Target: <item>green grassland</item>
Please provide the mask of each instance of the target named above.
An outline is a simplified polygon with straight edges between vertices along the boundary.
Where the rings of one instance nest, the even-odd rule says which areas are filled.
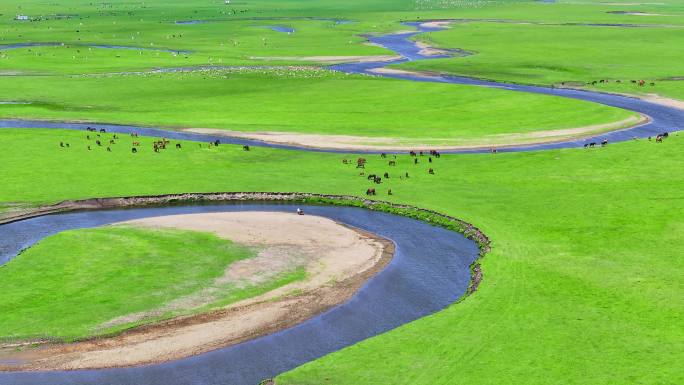
[[[223,305],[260,294],[304,277],[303,270],[293,269],[268,284],[239,288],[229,284],[217,286],[213,283],[231,263],[256,256],[256,251],[219,238],[215,234],[171,229],[151,229],[119,225],[96,228],[66,231],[49,237],[23,252],[20,256],[0,268],[0,289],[5,293],[0,300],[0,340],[16,340],[42,338],[66,340],[116,332],[130,327],[174,316],[209,310],[212,306]],[[207,289],[212,289],[220,293],[215,297],[199,297],[195,306],[164,309],[164,305],[181,298],[189,298]],[[152,311],[150,316],[137,320],[107,324],[118,317]]]
[[[678,367],[683,358],[681,344],[684,335],[678,321],[682,319],[682,245],[680,237],[684,224],[678,208],[684,179],[681,173],[672,172],[684,166],[682,136],[673,136],[661,144],[645,141],[615,144],[598,150],[573,149],[541,152],[470,155],[444,155],[432,164],[436,174],[429,176],[425,160],[414,166],[407,156],[399,156],[397,169],[386,169],[384,160],[370,156],[367,172],[391,172],[379,191],[392,187],[394,195],[379,198],[416,205],[462,218],[482,228],[492,239],[493,250],[483,259],[484,279],[477,294],[441,312],[306,365],[279,378],[281,384],[348,384],[523,383],[612,384],[616,383],[677,384],[683,379]],[[37,204],[77,198],[203,191],[299,191],[361,195],[369,185],[357,170],[340,162],[344,155],[312,153],[255,148],[247,154],[237,146],[203,147],[187,143],[182,150],[133,154],[123,151],[86,153],[79,149],[63,150],[56,145],[61,139],[75,143],[83,137],[81,132],[9,130],[3,132],[1,203],[25,202]],[[412,175],[408,180],[393,178],[395,171]]]
[[[70,77],[0,77],[1,100],[32,103],[0,105],[0,117],[121,123],[174,127],[206,127],[248,131],[269,131],[385,137],[435,141],[439,143],[459,144],[490,140],[496,135],[578,127],[617,122],[636,115],[632,112],[592,103],[557,97],[510,92],[505,90],[434,83],[420,83],[358,75],[349,75],[314,69],[254,69],[137,75]]]
[[[682,91],[681,83],[673,83],[666,87],[660,87],[660,80],[684,75],[684,66],[681,62],[678,47],[684,44],[684,7],[651,10],[651,6],[623,6],[629,10],[635,9],[644,12],[661,12],[667,16],[635,16],[607,14],[608,10],[619,10],[624,8],[604,6],[600,9],[601,19],[592,18],[599,12],[582,14],[583,18],[566,16],[561,18],[531,13],[537,18],[524,20],[510,15],[500,20],[459,22],[452,24],[450,29],[416,37],[436,47],[459,48],[472,52],[473,56],[404,63],[400,67],[406,69],[442,72],[509,82],[549,85],[569,84],[579,86],[598,79],[622,80],[643,79],[658,83],[649,92],[671,97],[681,97]],[[624,23],[654,25],[651,27],[635,27],[564,25],[564,23]],[[558,8],[554,5],[547,6],[556,10],[573,8],[569,6]]]
[[[332,74],[318,70],[267,70],[87,77],[74,75],[200,65],[260,65],[303,64],[292,60],[270,61],[261,57],[388,54],[386,49],[364,45],[362,34],[405,30],[399,20],[479,19],[419,38],[439,46],[473,51],[473,56],[403,64],[401,68],[445,72],[504,81],[551,85],[564,82],[579,86],[591,80],[643,78],[657,83],[653,88],[637,88],[629,83],[601,85],[600,90],[631,93],[650,92],[683,99],[681,81],[663,79],[684,76],[680,53],[684,34],[684,4],[677,0],[630,5],[591,1],[562,1],[551,4],[529,1],[393,0],[252,0],[227,7],[219,0],[162,1],[93,3],[86,0],[54,2],[9,0],[0,3],[0,44],[42,41],[66,43],[60,47],[5,50],[0,55],[0,101],[28,101],[27,105],[0,104],[0,116],[104,121],[174,126],[203,126],[250,131],[263,130],[431,138],[480,138],[505,132],[570,127],[622,119],[625,112],[579,102],[492,90]],[[684,384],[681,321],[684,317],[682,188],[684,184],[684,136],[675,134],[660,144],[643,140],[608,145],[604,148],[470,155],[444,155],[430,164],[399,155],[397,168],[388,168],[380,156],[370,156],[366,172],[391,174],[378,189],[378,198],[440,211],[476,224],[492,239],[492,250],[483,261],[484,280],[476,294],[440,312],[305,365],[278,377],[278,385],[341,384]],[[132,155],[125,136],[108,152],[99,146],[88,152],[84,131],[1,129],[0,134],[0,210],[6,211],[69,199],[193,192],[242,191],[286,191],[362,195],[371,184],[352,166],[341,163],[345,155],[254,148],[246,153],[238,146],[207,147],[185,142],[182,148],[153,153],[150,138],[141,138],[140,152]],[[31,311],[16,302],[30,293],[67,284],[58,272],[85,263],[66,252],[47,280],[33,271],[51,255],[40,244],[0,270],[0,287],[6,298],[0,300],[0,319],[22,327],[12,314]],[[47,302],[30,330],[18,330],[17,335],[47,333],[67,338],[92,332],[92,327],[133,309],[126,307],[76,331],[47,318]],[[192,266],[198,287],[212,280],[236,254],[226,253],[206,266]],[[188,55],[149,51],[89,49],[84,43],[127,45],[194,51]],[[614,23],[653,24],[650,28],[571,26],[566,23]],[[59,237],[110,236],[99,229],[65,233]],[[2,274],[24,263],[26,272],[6,282]],[[109,299],[112,306],[123,297],[93,291],[90,300]],[[304,16],[355,20],[353,24],[297,19]],[[11,20],[17,14],[46,16],[41,20],[22,23]],[[265,25],[283,25],[297,29],[293,35],[271,31]],[[662,14],[658,17],[615,14],[610,11],[634,11]],[[158,251],[169,262],[184,254],[171,249]],[[206,24],[176,25],[175,20],[212,19]],[[101,261],[110,277],[121,278],[115,267]],[[172,267],[153,261],[155,274]],[[142,296],[136,306],[159,306]],[[492,18],[533,24],[492,23]],[[285,17],[281,20],[246,20],[253,17]],[[227,245],[201,241],[202,247]],[[60,242],[68,239],[53,237],[42,242]],[[182,276],[172,271],[166,283]],[[411,178],[396,178],[408,171]]]
[[[673,47],[684,44],[684,28],[630,28],[493,23],[455,23],[450,29],[429,34],[425,38],[440,47],[449,46],[476,52],[472,57],[444,59],[410,63],[403,65],[409,68],[450,72],[470,76],[525,83],[554,84],[565,82],[586,82],[601,79],[658,79],[683,73],[684,69],[677,51]]]

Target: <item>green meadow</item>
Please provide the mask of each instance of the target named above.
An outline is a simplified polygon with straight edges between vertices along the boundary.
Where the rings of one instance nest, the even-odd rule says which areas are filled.
[[[0,288],[5,294],[0,301],[0,340],[20,340],[33,339],[68,340],[113,333],[135,326],[175,316],[209,310],[214,303],[223,305],[263,293],[305,277],[303,271],[295,269],[266,284],[241,288],[228,284],[216,285],[215,280],[221,277],[231,263],[256,256],[257,251],[219,238],[213,234],[172,229],[148,229],[140,227],[116,225],[97,228],[66,231],[46,238],[0,268]],[[173,301],[184,298],[195,305],[169,306]],[[126,319],[126,315],[145,314],[144,316]],[[201,294],[206,290],[213,290],[217,295]]]
[[[681,384],[684,334],[683,189],[684,135],[674,133],[662,143],[638,140],[589,149],[570,149],[517,153],[443,155],[432,163],[399,155],[397,168],[389,169],[379,155],[369,155],[366,173],[391,173],[378,188],[342,159],[357,156],[253,147],[249,153],[231,144],[212,147],[184,141],[182,148],[152,152],[152,138],[138,138],[140,152],[131,154],[131,138],[122,134],[110,153],[86,140],[86,132],[40,129],[0,129],[0,213],[72,199],[195,192],[248,191],[306,192],[363,196],[368,187],[376,187],[381,199],[439,211],[477,225],[492,239],[492,250],[481,260],[484,277],[477,292],[444,310],[309,363],[277,377],[277,385],[436,384]],[[466,49],[474,55],[402,64],[398,68],[449,73],[509,82],[584,87],[593,80],[610,79],[594,89],[638,95],[654,94],[684,101],[681,47],[684,42],[684,4],[678,0],[639,3],[602,1],[354,0],[251,0],[227,5],[217,0],[123,2],[10,0],[0,3],[0,45],[33,42],[65,43],[59,46],[0,49],[0,117],[137,124],[172,128],[203,127],[253,132],[265,131],[386,137],[418,142],[484,143],[493,137],[616,122],[632,116],[631,112],[573,100],[490,89],[346,75],[325,70],[321,56],[371,56],[392,54],[386,49],[366,44],[365,35],[407,30],[399,21],[460,19],[449,29],[417,37],[437,47]],[[111,227],[66,232],[46,238],[0,269],[0,339],[49,337],[68,340],[134,326],[129,324],[103,330],[102,324],[123,315],[152,310],[208,287],[231,262],[252,256],[254,251],[204,233]],[[198,311],[263,292],[269,287],[256,287],[247,292],[226,288],[225,296],[206,307],[162,314],[145,322]],[[172,73],[149,72],[158,68],[209,66],[261,67]],[[99,44],[190,52],[93,48]],[[300,270],[282,277],[282,283],[305,278]],[[635,87],[631,79],[644,79],[655,86]],[[275,32],[269,26],[293,27],[294,33]],[[12,20],[18,14],[29,15],[33,21]],[[176,24],[187,20],[206,20],[198,24]],[[134,271],[120,269],[134,261]],[[112,293],[110,281],[122,289]]]
[[[680,346],[684,335],[678,321],[682,318],[682,245],[680,238],[684,223],[678,207],[684,178],[673,170],[684,167],[682,135],[673,136],[661,144],[646,141],[612,144],[605,148],[473,155],[444,155],[432,165],[436,175],[428,175],[426,161],[414,166],[407,156],[399,156],[397,172],[409,172],[412,178],[401,180],[391,177],[382,184],[379,198],[435,210],[467,220],[481,228],[492,240],[492,250],[483,260],[484,279],[478,292],[448,309],[336,353],[278,377],[279,384],[355,384],[362,383],[425,384],[461,382],[547,384],[551,382],[604,384],[620,383],[675,384],[682,381],[678,363],[684,359]],[[3,130],[3,183],[0,187],[0,201],[4,204],[19,202],[41,204],[76,198],[157,194],[196,191],[294,191],[361,195],[369,185],[354,167],[342,164],[343,155],[314,153],[255,148],[246,154],[239,146],[203,147],[185,142],[183,149],[160,152],[90,151],[74,147],[84,133],[52,130]],[[370,157],[367,172],[389,172],[380,156]],[[71,141],[72,149],[60,149],[58,141]],[[384,196],[384,188],[392,188],[394,195]]]

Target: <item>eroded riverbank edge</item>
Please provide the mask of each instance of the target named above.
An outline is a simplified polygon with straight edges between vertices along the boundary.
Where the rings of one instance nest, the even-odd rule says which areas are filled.
[[[481,258],[489,249],[489,239],[478,229],[472,225],[452,217],[433,211],[388,202],[367,200],[352,196],[330,195],[303,193],[190,193],[188,194],[175,194],[156,196],[147,196],[91,199],[67,201],[19,213],[7,213],[0,220],[0,224],[7,223],[44,215],[73,211],[95,210],[142,207],[209,203],[252,202],[273,202],[332,205],[360,207],[414,218],[461,233],[478,244]],[[301,319],[292,320],[288,325],[281,324],[264,330],[262,334],[248,336],[244,341],[274,332],[302,322],[340,303],[336,302],[311,315]],[[466,296],[476,290],[482,278],[482,274],[478,259],[470,265],[471,279]],[[384,264],[377,264],[374,268],[362,273],[362,276],[354,278],[359,287],[383,268]],[[341,302],[346,302],[356,291],[352,282],[345,282],[344,292],[348,296]],[[82,367],[68,368],[54,368],[36,367],[23,370],[80,369]],[[197,317],[205,317],[201,322],[211,321],[216,313],[206,313]],[[187,319],[175,319],[167,322],[172,324],[176,322],[182,323],[193,322]],[[192,355],[227,346],[220,345],[193,353]],[[23,369],[12,367],[3,370],[17,371]],[[153,328],[159,325],[149,325],[140,329]],[[391,258],[392,253],[384,258],[387,263]],[[126,333],[137,333],[141,330],[132,330]],[[167,358],[158,362],[166,362],[174,358]],[[229,345],[241,342],[237,340]],[[92,343],[99,343],[95,339]],[[145,363],[157,363],[155,361]]]

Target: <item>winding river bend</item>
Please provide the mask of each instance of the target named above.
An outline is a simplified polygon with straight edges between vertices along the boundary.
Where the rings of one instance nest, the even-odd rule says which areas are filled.
[[[420,82],[435,82],[498,88],[516,91],[572,98],[630,110],[648,116],[650,121],[639,126],[615,131],[582,139],[542,144],[513,146],[501,148],[498,151],[528,151],[580,147],[587,143],[603,141],[618,142],[658,135],[659,133],[678,131],[684,128],[684,110],[646,101],[633,97],[590,91],[503,83],[464,77],[440,75],[426,76],[415,74],[376,74],[374,70],[409,61],[438,59],[448,56],[425,56],[411,38],[419,34],[444,29],[415,22],[408,22],[403,24],[416,28],[416,32],[410,32],[373,37],[369,37],[370,41],[393,51],[403,58],[393,61],[356,63],[335,65],[328,67],[333,70],[349,73],[369,74]],[[146,127],[106,124],[83,124],[77,123],[0,119],[0,128],[49,128],[82,130],[89,126],[106,129],[111,132],[122,133],[136,132],[144,136],[165,137],[171,139],[209,142],[218,140],[224,143],[309,151],[341,153],[378,153],[392,151],[319,149],[295,145],[276,144],[253,140],[206,134],[191,133]],[[483,148],[440,151],[444,153],[474,153],[487,152],[491,149]]]
[[[474,243],[453,232],[411,219],[357,208],[316,206],[304,206],[307,213],[326,217],[379,235],[395,242],[397,252],[387,268],[365,284],[351,300],[299,325],[265,337],[193,357],[161,364],[141,367],[97,370],[40,372],[0,372],[0,385],[76,385],[95,384],[118,385],[251,385],[325,355],[445,308],[461,297],[466,290],[470,279],[469,265],[477,258],[478,248]],[[131,219],[173,214],[227,211],[292,211],[297,207],[290,204],[254,204],[176,206],[170,207],[91,211],[43,216],[0,226],[0,264],[4,264],[25,248],[45,237],[68,229],[94,227]],[[614,142],[655,135],[661,132],[679,130],[684,119],[684,111],[629,97],[593,92],[499,83],[462,77],[446,76],[425,77],[408,74],[384,74],[384,76],[414,81],[465,84],[574,98],[632,110],[649,116],[652,120],[647,124],[586,139],[559,143],[512,147],[501,151],[523,151],[578,147],[587,142],[605,139]],[[0,127],[83,129],[92,126],[119,133],[137,132],[143,135],[195,141],[220,140],[224,143],[244,144],[311,151],[342,152],[370,152],[357,151],[320,150],[295,146],[279,145],[247,140],[142,127],[116,125],[57,123],[23,120],[0,120]],[[410,38],[420,33],[439,30],[415,23],[406,23],[416,27],[418,31],[369,38],[373,42],[385,46],[404,58],[390,62],[343,64],[329,67],[334,70],[352,73],[370,73],[374,69],[411,60],[429,60],[440,56],[424,56]],[[459,153],[489,151],[483,149],[450,151]]]
[[[83,384],[124,385],[255,385],[266,379],[332,352],[438,311],[450,305],[464,294],[470,282],[470,264],[478,257],[479,249],[475,243],[454,232],[408,218],[359,208],[320,206],[301,206],[308,214],[321,216],[377,234],[393,241],[396,246],[394,258],[386,268],[369,281],[347,302],[290,329],[230,347],[188,358],[162,364],[140,367],[96,370],[41,372],[0,372],[0,385],[68,385]],[[50,235],[70,229],[94,227],[127,220],[166,215],[193,213],[236,211],[278,211],[293,212],[299,206],[288,204],[245,204],[199,205],[76,212],[38,217],[0,226],[0,264],[7,262],[23,249]]]

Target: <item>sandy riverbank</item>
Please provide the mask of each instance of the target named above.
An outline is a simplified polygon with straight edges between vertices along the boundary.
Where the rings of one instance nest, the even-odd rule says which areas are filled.
[[[17,352],[13,349],[0,349],[0,361],[14,363],[0,367],[5,370],[71,370],[75,369],[132,366],[162,362],[189,356],[231,345],[295,325],[349,299],[363,283],[386,265],[393,254],[392,242],[344,226],[322,217],[271,212],[233,212],[227,213],[192,214],[148,218],[124,223],[136,226],[181,228],[189,230],[214,232],[219,236],[260,250],[257,257],[231,264],[216,283],[259,284],[294,266],[303,266],[307,273],[307,280],[292,283],[262,295],[242,301],[209,313],[179,318],[133,329],[115,337],[98,339],[70,344],[50,344]],[[205,292],[180,299],[169,306],[181,304],[197,306],[211,300]],[[128,314],[107,322],[111,325],[143,319],[150,314]]]

